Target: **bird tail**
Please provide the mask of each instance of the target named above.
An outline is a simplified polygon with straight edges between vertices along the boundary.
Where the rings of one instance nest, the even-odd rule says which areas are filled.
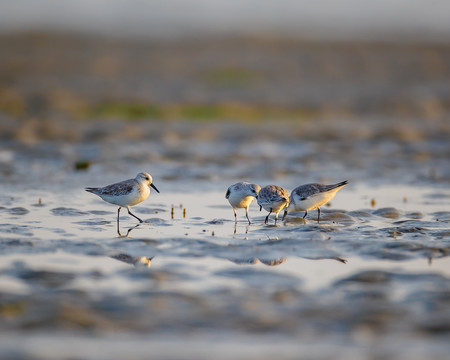
[[[322,192],[327,192],[332,191],[336,189],[337,189],[336,191],[340,190],[338,189],[345,185],[349,183],[348,182],[347,180],[342,182],[330,185],[323,185],[321,191]]]
[[[350,182],[347,180],[341,182],[336,184],[330,185],[328,190],[330,190],[341,187],[348,184]]]
[[[339,183],[336,184],[337,187],[343,186],[348,184],[349,182],[350,181],[346,180],[344,181],[343,181]]]

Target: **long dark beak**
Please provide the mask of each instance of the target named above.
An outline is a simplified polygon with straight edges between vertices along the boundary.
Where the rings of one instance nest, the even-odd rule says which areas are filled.
[[[149,185],[151,186],[151,187],[155,189],[159,194],[160,192],[153,183]]]

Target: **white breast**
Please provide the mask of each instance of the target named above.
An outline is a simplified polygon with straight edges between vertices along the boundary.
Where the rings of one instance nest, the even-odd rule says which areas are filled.
[[[244,196],[241,194],[237,192],[232,192],[229,197],[228,200],[230,204],[233,208],[247,208],[255,198],[252,196]]]
[[[294,209],[291,211],[307,211],[316,209],[328,202],[334,197],[336,193],[340,188],[337,188],[330,191],[318,193],[311,196],[304,200],[301,200],[298,195],[294,196],[294,201],[293,205]]]
[[[102,199],[108,202],[116,205],[125,207],[128,206],[132,206],[137,204],[145,200],[150,195],[150,190],[148,186],[141,185],[139,190],[138,187],[134,187],[130,193],[122,195],[101,195]]]
[[[288,202],[285,200],[280,200],[282,201],[277,201],[269,203],[264,203],[260,204],[265,210],[270,212],[271,211],[275,213],[277,213],[286,206]]]

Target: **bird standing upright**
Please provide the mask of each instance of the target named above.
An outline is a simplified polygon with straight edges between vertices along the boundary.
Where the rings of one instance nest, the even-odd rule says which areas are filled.
[[[118,206],[117,223],[117,227],[119,230],[119,215],[122,207],[127,208],[129,215],[133,216],[142,223],[142,220],[130,211],[129,207],[137,204],[147,199],[150,193],[150,187],[154,188],[159,194],[159,191],[152,182],[152,178],[150,174],[141,171],[134,179],[130,179],[103,187],[96,188],[92,187],[85,188],[85,190],[99,196],[105,201]]]

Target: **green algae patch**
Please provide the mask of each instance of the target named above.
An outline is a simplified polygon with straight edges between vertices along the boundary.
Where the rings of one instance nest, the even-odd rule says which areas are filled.
[[[194,103],[172,104],[152,104],[133,102],[104,102],[86,107],[81,118],[85,120],[95,119],[99,120],[104,119],[115,119],[128,121],[145,120],[164,120],[175,121],[179,120],[196,121],[223,121],[221,120],[233,121],[254,122],[276,120],[310,120],[319,116],[319,111],[315,109],[284,107],[265,105],[260,106],[254,105],[235,103],[222,103],[216,104]]]
[[[240,67],[220,67],[222,68],[209,69],[205,71],[202,75],[202,80],[209,86],[213,88],[245,88],[249,87],[253,85],[259,81],[261,77],[258,73],[249,69],[244,68]]]
[[[88,109],[87,114],[87,118],[111,118],[133,120],[152,119],[154,120],[163,118],[163,110],[160,106],[152,104],[131,102],[107,102],[95,105]]]

